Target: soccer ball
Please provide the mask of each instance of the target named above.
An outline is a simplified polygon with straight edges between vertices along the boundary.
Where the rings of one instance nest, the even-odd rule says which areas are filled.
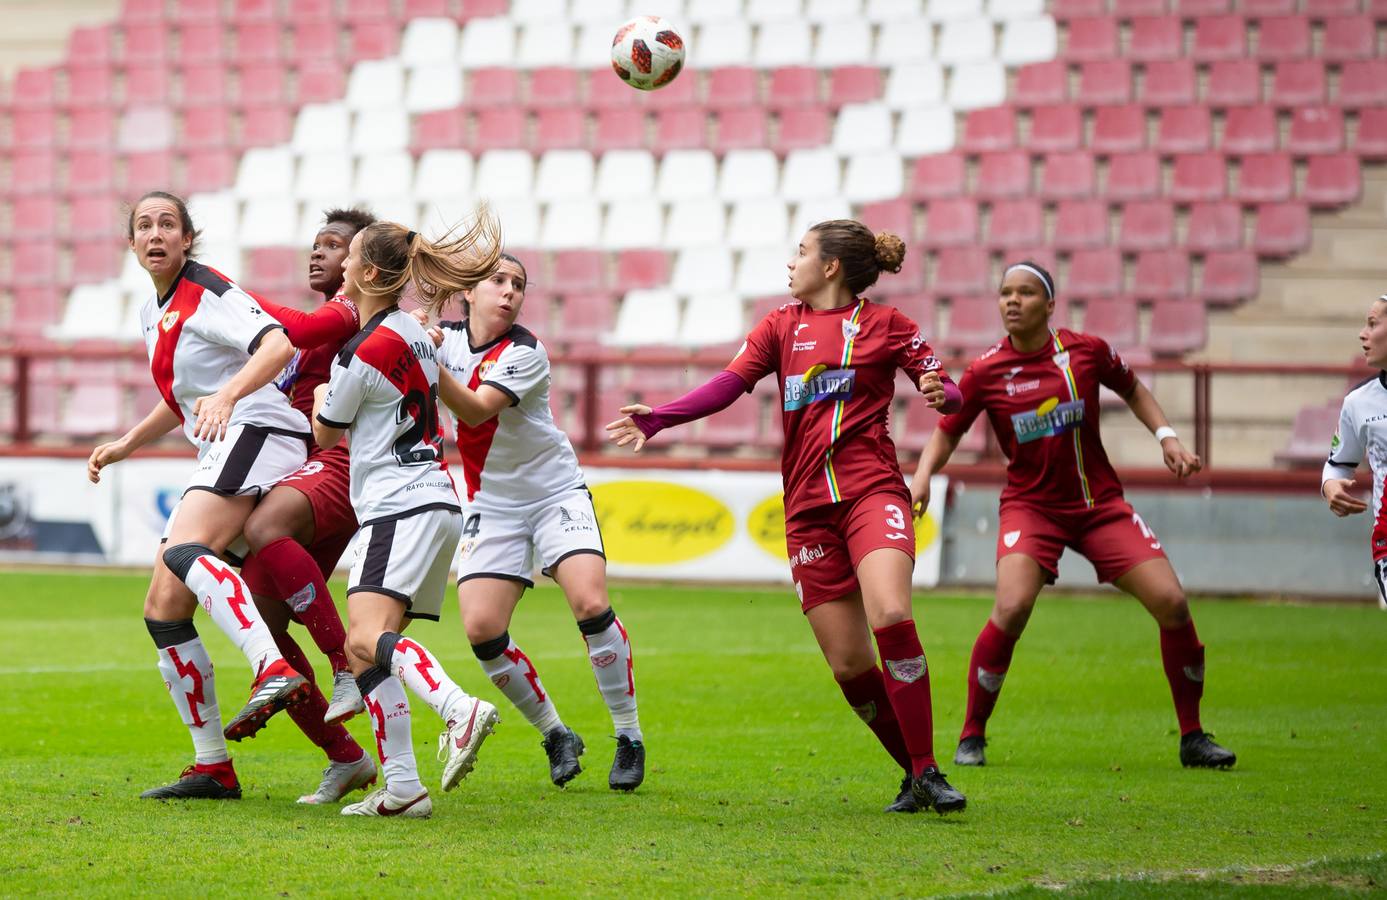
[[[613,39],[611,53],[612,65],[616,75],[632,87],[647,91],[658,89],[670,83],[681,71],[685,55],[684,41],[667,20],[657,16],[638,16],[624,23],[617,31]]]

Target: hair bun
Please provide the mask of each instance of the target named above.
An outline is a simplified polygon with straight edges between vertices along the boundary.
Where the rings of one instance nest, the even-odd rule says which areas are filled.
[[[876,234],[874,239],[876,264],[879,270],[897,274],[901,269],[905,258],[906,248],[904,241],[898,236],[889,232],[881,232]]]

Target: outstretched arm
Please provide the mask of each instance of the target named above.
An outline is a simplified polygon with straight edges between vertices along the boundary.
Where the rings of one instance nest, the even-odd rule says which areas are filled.
[[[1138,380],[1124,399],[1136,416],[1157,438],[1161,445],[1165,466],[1180,479],[1201,471],[1202,463],[1198,455],[1188,451],[1176,435],[1154,395]]]
[[[752,387],[738,374],[725,369],[703,385],[676,400],[653,409],[642,404],[632,404],[621,408],[624,417],[605,425],[609,438],[620,447],[634,442],[633,451],[639,453],[647,440],[663,429],[705,417],[724,409]]]
[[[359,327],[350,309],[340,300],[336,302],[329,301],[310,313],[291,307],[275,303],[259,295],[253,295],[262,307],[285,327],[289,340],[297,348],[308,349],[327,344],[335,346],[344,342],[356,332]]]

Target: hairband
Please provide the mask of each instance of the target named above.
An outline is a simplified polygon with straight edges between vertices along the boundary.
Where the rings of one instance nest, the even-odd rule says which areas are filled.
[[[1019,269],[1027,271],[1033,274],[1040,279],[1047,292],[1047,299],[1053,299],[1055,294],[1053,283],[1047,275],[1036,267],[1025,263],[1019,263],[1009,266],[1006,270],[1003,277],[1015,270]]]
[[[412,244],[414,240],[419,234],[413,230],[407,231],[406,240],[407,245]]]

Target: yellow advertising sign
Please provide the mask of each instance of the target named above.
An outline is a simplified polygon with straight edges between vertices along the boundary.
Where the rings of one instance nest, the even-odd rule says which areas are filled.
[[[784,514],[783,494],[778,493],[764,499],[748,514],[747,525],[748,533],[760,548],[778,560],[787,560]],[[939,526],[933,515],[928,513],[915,522],[916,554],[922,553],[938,539]]]
[[[600,523],[607,557],[611,562],[644,565],[670,564],[698,558],[719,549],[733,537],[735,522],[732,513],[721,501],[702,491],[669,482],[629,480],[591,485],[594,504]]]

